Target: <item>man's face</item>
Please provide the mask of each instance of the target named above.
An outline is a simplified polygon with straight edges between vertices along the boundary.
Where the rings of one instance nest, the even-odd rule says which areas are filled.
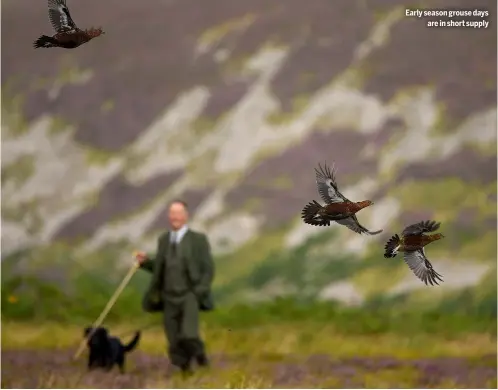
[[[177,230],[187,223],[188,215],[187,211],[184,206],[180,203],[172,203],[169,209],[168,216],[169,222],[173,230]]]

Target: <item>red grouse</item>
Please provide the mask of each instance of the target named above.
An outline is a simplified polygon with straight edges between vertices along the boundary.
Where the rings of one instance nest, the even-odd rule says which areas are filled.
[[[401,237],[396,234],[389,239],[386,244],[384,257],[389,258],[394,258],[398,252],[403,252],[404,260],[412,272],[427,285],[439,284],[438,281],[443,281],[442,276],[434,270],[425,253],[424,247],[430,243],[444,238],[443,234],[439,233],[433,234],[423,234],[426,233],[431,233],[439,229],[441,223],[429,220],[413,224],[406,227],[401,233]]]
[[[54,36],[50,37],[42,34],[34,43],[34,48],[41,48],[60,47],[68,49],[75,48],[105,33],[101,28],[91,28],[86,30],[82,30],[77,27],[72,19],[68,8],[66,4],[66,0],[48,0],[49,15],[49,19],[56,33]]]
[[[366,200],[358,202],[352,202],[342,195],[338,189],[337,183],[335,177],[335,166],[330,169],[325,163],[323,168],[320,164],[318,170],[315,168],[318,192],[325,203],[324,207],[314,200],[303,208],[301,217],[305,223],[316,226],[330,226],[330,222],[332,221],[345,226],[356,233],[361,234],[375,235],[380,233],[384,230],[370,231],[361,225],[358,221],[355,215],[360,210],[373,204],[371,200]]]

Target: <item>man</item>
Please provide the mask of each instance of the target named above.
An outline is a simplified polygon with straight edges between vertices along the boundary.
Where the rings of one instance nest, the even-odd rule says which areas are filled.
[[[151,283],[143,299],[144,310],[150,312],[163,312],[165,333],[169,344],[168,353],[171,363],[185,372],[189,371],[194,358],[200,366],[208,366],[208,361],[204,348],[204,344],[199,335],[199,310],[206,311],[214,309],[211,294],[211,286],[214,275],[214,268],[209,243],[206,235],[189,229],[187,225],[188,219],[188,211],[186,202],[176,200],[171,203],[168,210],[168,215],[171,231],[162,234],[159,239],[155,256],[149,256],[142,252],[138,253],[136,257],[142,268],[152,273]]]

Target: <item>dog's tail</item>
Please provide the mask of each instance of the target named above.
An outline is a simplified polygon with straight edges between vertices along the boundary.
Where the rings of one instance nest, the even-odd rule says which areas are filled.
[[[130,343],[124,346],[124,352],[129,352],[131,351],[137,346],[140,339],[140,331],[137,331],[134,337]]]

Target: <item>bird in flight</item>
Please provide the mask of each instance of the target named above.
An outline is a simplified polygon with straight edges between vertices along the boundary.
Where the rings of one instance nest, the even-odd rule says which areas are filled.
[[[384,230],[370,231],[360,224],[355,214],[362,209],[374,204],[371,200],[366,200],[358,202],[353,202],[348,199],[339,191],[335,176],[335,165],[330,169],[325,162],[323,167],[319,164],[317,169],[315,168],[317,186],[319,195],[326,204],[323,206],[314,200],[306,205],[302,211],[301,217],[305,223],[316,226],[330,226],[331,220],[339,224],[345,226],[356,233],[361,234],[375,235],[380,233]]]
[[[423,233],[433,232],[439,229],[440,223],[429,220],[407,226],[402,232],[400,237],[396,234],[389,239],[385,246],[384,258],[394,258],[398,252],[404,252],[403,256],[405,262],[415,275],[427,285],[439,284],[436,280],[443,281],[442,276],[435,271],[425,254],[424,246],[445,237],[440,233],[427,235]]]
[[[77,27],[72,19],[68,8],[66,4],[66,0],[48,0],[48,9],[49,19],[56,33],[53,37],[42,35],[33,43],[34,48],[41,48],[60,47],[68,49],[75,48],[103,34],[104,34],[102,28],[93,28],[82,30]]]

